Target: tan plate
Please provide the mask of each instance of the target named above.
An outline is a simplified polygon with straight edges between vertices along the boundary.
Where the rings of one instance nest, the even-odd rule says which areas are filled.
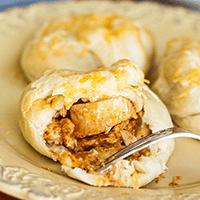
[[[166,178],[160,178],[159,183],[152,182],[144,188],[137,190],[129,188],[111,188],[113,187],[102,188],[92,187],[85,184],[61,175],[60,170],[60,164],[42,156],[26,143],[21,134],[18,124],[17,114],[18,112],[18,103],[22,92],[28,83],[27,83],[20,70],[20,56],[26,42],[44,21],[51,18],[67,16],[73,14],[94,12],[99,13],[110,13],[125,14],[133,16],[145,26],[153,31],[156,37],[157,53],[156,61],[158,62],[162,54],[167,39],[174,37],[185,36],[200,39],[200,18],[199,14],[179,8],[172,8],[150,3],[128,3],[124,2],[115,4],[110,2],[66,2],[51,4],[37,4],[33,6],[25,8],[17,8],[0,14],[0,109],[0,190],[4,192],[19,198],[34,199],[78,199],[85,200],[94,199],[115,200],[138,199],[181,199],[186,198],[195,199],[200,198],[200,143],[191,139],[176,139],[176,145],[175,150],[168,163],[168,169],[164,175]],[[174,176],[183,176],[179,182],[180,186],[175,188],[168,186]],[[52,170],[52,172],[44,169],[46,167]]]

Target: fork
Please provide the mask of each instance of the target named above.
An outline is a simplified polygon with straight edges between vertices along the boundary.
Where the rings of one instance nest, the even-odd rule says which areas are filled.
[[[95,170],[96,172],[100,172],[107,168],[111,165],[122,159],[127,157],[133,154],[134,153],[139,151],[151,145],[161,141],[164,140],[171,138],[184,137],[192,138],[195,139],[200,140],[200,135],[190,130],[184,128],[176,127],[170,127],[172,128],[163,129],[151,134],[144,137],[131,144],[114,154],[107,158],[104,163],[101,164],[101,167]]]

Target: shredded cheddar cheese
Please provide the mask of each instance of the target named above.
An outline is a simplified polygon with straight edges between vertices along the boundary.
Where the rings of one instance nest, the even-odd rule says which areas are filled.
[[[195,68],[193,68],[188,72],[184,75],[182,77],[178,78],[178,76],[181,72],[181,68],[179,68],[175,73],[173,78],[178,80],[179,84],[184,85],[188,85],[188,86],[187,90],[179,95],[173,97],[173,99],[177,99],[182,98],[189,94],[195,86],[200,86],[200,75],[199,70],[198,70]]]
[[[88,14],[89,15],[84,15],[72,17],[66,20],[54,20],[50,21],[50,22],[42,33],[40,37],[39,46],[39,52],[42,58],[46,59],[48,53],[53,52],[57,55],[61,54],[67,46],[67,39],[71,36],[76,38],[76,40],[82,42],[86,44],[92,43],[90,39],[92,34],[97,34],[110,44],[111,44],[113,39],[118,38],[122,38],[131,33],[131,34],[138,35],[139,33],[138,27],[134,23],[133,19],[128,17],[122,16],[113,15],[107,16],[102,16],[98,15]],[[82,57],[88,50],[88,48],[82,52]],[[62,41],[66,44],[59,45]],[[59,46],[59,48],[55,47]]]
[[[178,63],[180,62],[179,68],[174,72],[172,82],[173,80],[173,83],[182,87],[183,91],[179,94],[173,97],[174,100],[177,99],[183,98],[195,91],[200,85],[200,41],[197,41],[190,38],[177,38],[169,41],[167,45],[167,49],[165,53],[165,55],[172,59],[176,59],[171,63],[175,62],[174,61]]]
[[[178,38],[180,39],[175,38],[177,39],[172,39],[172,40],[168,42],[167,46],[167,50],[168,48],[169,50],[175,48],[173,47],[180,43],[181,46],[178,48],[176,52],[179,53],[187,52],[191,51],[195,51],[199,54],[197,55],[200,56],[200,42],[196,41],[193,41],[195,40],[189,38],[185,39],[186,38]]]

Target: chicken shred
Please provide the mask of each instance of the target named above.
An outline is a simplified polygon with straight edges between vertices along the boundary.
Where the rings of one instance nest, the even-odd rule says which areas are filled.
[[[61,160],[67,157],[71,158],[73,168],[77,167],[89,171],[93,171],[100,166],[101,163],[105,161],[106,158],[139,139],[151,133],[149,126],[142,121],[144,109],[137,113],[133,103],[124,97],[113,98],[105,99],[94,102],[90,102],[84,98],[81,99],[76,103],[67,111],[65,107],[58,111],[53,119],[51,124],[48,125],[43,137],[48,144],[64,145],[67,149],[69,153],[65,153],[60,156]],[[141,156],[149,156],[150,154],[149,147],[128,157],[129,160],[137,159]]]

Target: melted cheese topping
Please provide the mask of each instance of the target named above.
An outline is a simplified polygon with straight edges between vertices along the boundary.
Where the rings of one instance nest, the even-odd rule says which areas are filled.
[[[143,92],[138,88],[136,87],[130,86],[126,79],[129,75],[129,73],[126,69],[128,68],[126,66],[123,70],[123,68],[115,70],[111,69],[106,71],[108,72],[104,74],[101,70],[103,69],[95,70],[89,73],[85,73],[85,76],[80,76],[82,75],[75,77],[78,79],[74,79],[74,76],[70,77],[69,75],[67,84],[63,84],[59,87],[64,87],[65,94],[64,92],[65,98],[69,98],[69,103],[70,104],[66,103],[66,107],[70,107],[73,102],[77,101],[77,100],[80,96],[87,97],[91,102],[95,101],[94,96],[99,97],[100,93],[100,90],[104,90],[102,89],[111,85],[110,84],[114,85],[115,89],[118,93],[121,93],[125,87],[135,91],[135,92],[144,97],[145,96]],[[104,95],[100,98],[105,98],[109,97],[110,92],[108,93],[104,93]],[[139,85],[144,86],[144,84],[141,84],[140,80],[137,80]],[[86,89],[86,85],[90,90]],[[77,94],[77,87],[79,91]],[[77,84],[74,85],[75,81]]]
[[[180,66],[175,71],[173,75],[173,80],[172,78],[173,83],[181,85],[183,88],[187,88],[183,92],[173,97],[173,99],[179,99],[184,97],[190,94],[198,87],[200,86],[200,41],[196,41],[192,39],[184,38],[177,38],[179,39],[174,39],[169,41],[167,45],[166,56],[167,56],[169,60],[171,60],[176,59],[171,63],[175,63],[171,65],[175,65]]]
[[[197,55],[200,56],[200,41],[196,41],[192,39],[188,38],[187,39],[183,38],[178,38],[170,40],[167,44],[167,49],[166,54],[172,53],[177,52],[175,53],[197,52]]]
[[[180,68],[175,72],[174,79],[174,80],[178,80],[178,83],[182,85],[188,85],[188,87],[186,91],[177,96],[173,97],[173,99],[176,99],[185,97],[187,95],[197,86],[199,87],[200,85],[200,75],[199,70],[198,70],[194,68],[193,68],[187,73],[182,76],[183,77],[178,78],[177,75],[178,74],[180,74],[181,68]]]
[[[73,103],[77,102],[79,98],[86,98],[92,102],[96,101],[100,98],[115,97],[121,95],[130,99],[130,95],[134,99],[138,97],[143,98],[147,98],[142,90],[146,87],[144,80],[144,75],[142,71],[132,62],[128,60],[120,60],[112,65],[109,69],[105,68],[101,68],[88,72],[78,72],[66,70],[57,70],[47,71],[45,75],[41,78],[31,84],[31,88],[36,88],[40,87],[45,94],[46,88],[45,83],[51,87],[51,94],[54,96],[60,94],[64,95],[66,109],[69,109]],[[38,92],[34,91],[26,96],[32,103],[37,101],[37,93]],[[24,110],[26,113],[29,109],[28,105]],[[53,81],[48,82],[52,79]]]
[[[90,35],[93,34],[99,33],[103,36],[104,40],[111,44],[113,39],[119,39],[123,38],[128,34],[139,35],[139,31],[132,18],[121,16],[114,15],[108,16],[104,16],[89,14],[87,15],[83,15],[69,18],[68,20],[53,20],[50,22],[42,33],[40,41],[40,45],[39,51],[42,58],[46,59],[47,54],[50,50],[56,55],[60,55],[64,49],[67,45],[65,41],[67,38],[72,37],[79,41],[87,44],[91,43],[90,39]],[[81,55],[84,55],[89,49],[84,49]]]

